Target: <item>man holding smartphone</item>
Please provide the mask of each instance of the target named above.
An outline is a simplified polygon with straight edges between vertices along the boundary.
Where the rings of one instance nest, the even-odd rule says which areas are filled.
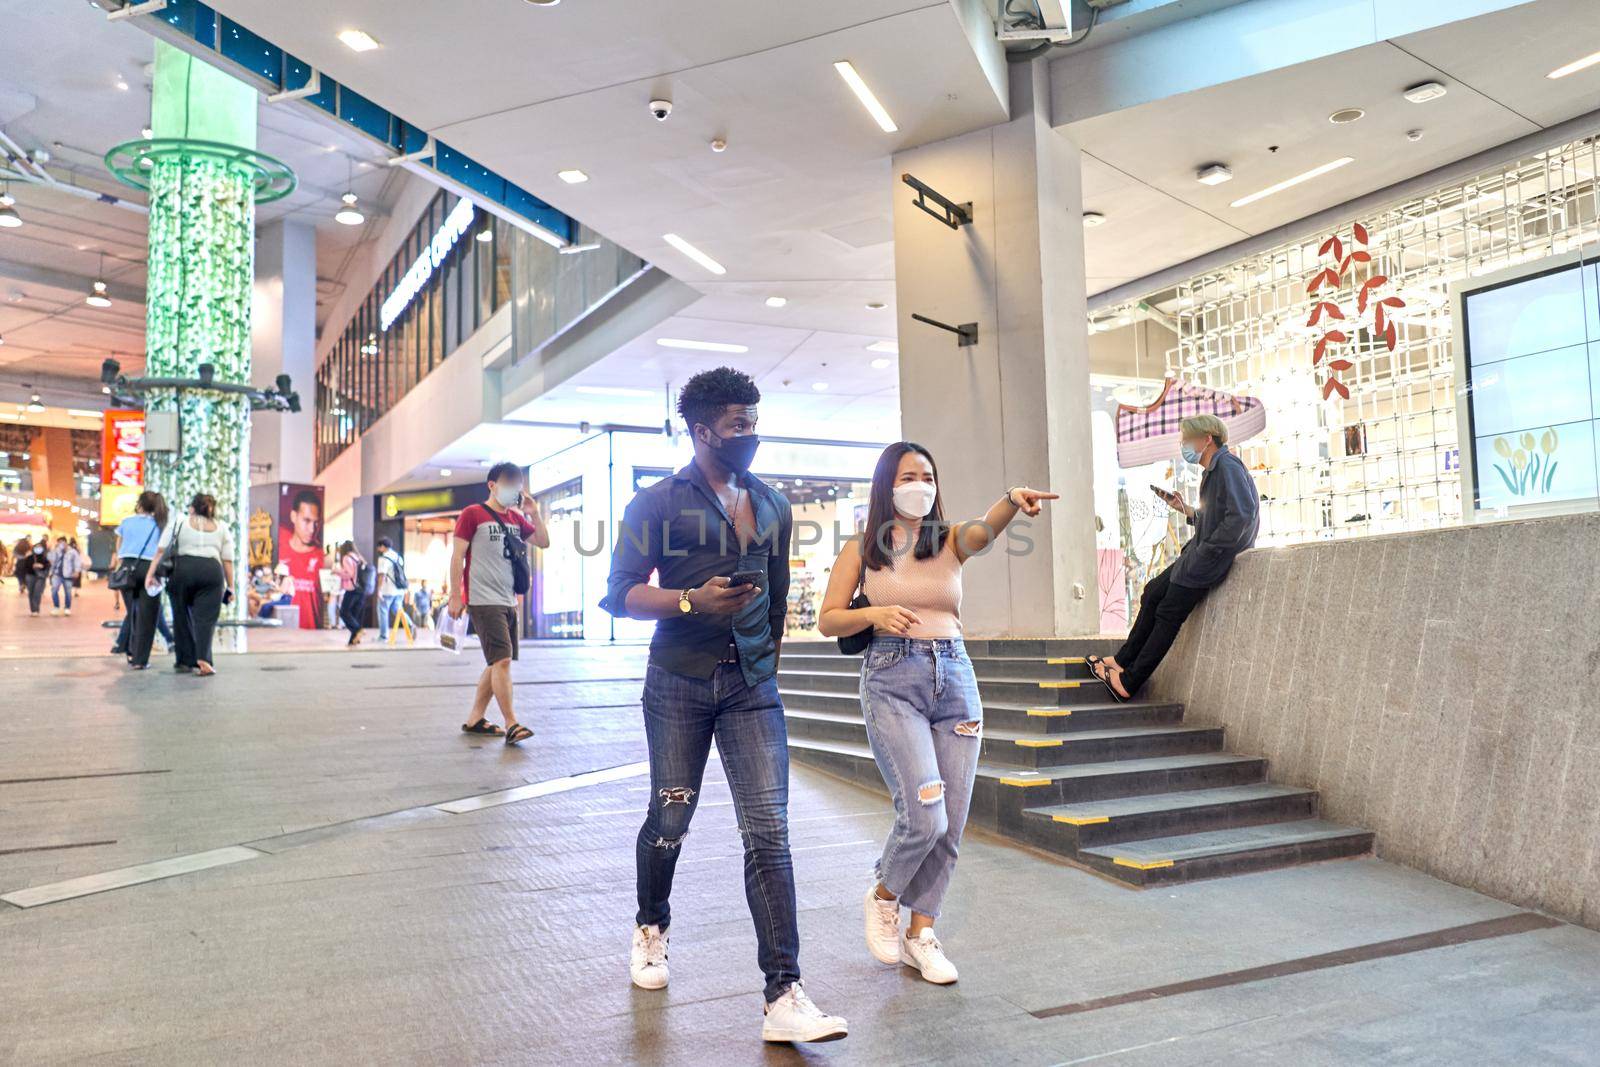
[[[1197,532],[1184,546],[1178,560],[1148,583],[1142,595],[1140,609],[1126,642],[1112,658],[1089,657],[1091,669],[1117,700],[1129,700],[1141,690],[1169,650],[1184,622],[1210,590],[1224,579],[1237,555],[1254,544],[1258,526],[1259,493],[1244,463],[1225,446],[1229,431],[1221,419],[1213,415],[1197,415],[1181,420],[1181,455],[1185,461],[1203,466],[1199,507],[1190,507],[1179,494],[1151,485],[1152,490],[1170,507],[1182,513]]]
[[[656,620],[642,700],[651,774],[651,794],[636,849],[638,911],[635,919],[630,967],[634,985],[659,990],[668,982],[667,954],[673,874],[697,804],[713,738],[719,751],[744,843],[744,880],[766,986],[762,1038],[771,1041],[815,1041],[846,1036],[846,1020],[824,1014],[811,1002],[800,982],[796,894],[787,828],[788,754],[784,714],[775,678],[787,604],[792,516],[788,500],[748,471],[760,440],[756,433],[759,391],[749,375],[724,366],[692,376],[681,390],[677,407],[694,441],[694,460],[680,471],[637,493],[623,514],[603,607],[618,617]]]

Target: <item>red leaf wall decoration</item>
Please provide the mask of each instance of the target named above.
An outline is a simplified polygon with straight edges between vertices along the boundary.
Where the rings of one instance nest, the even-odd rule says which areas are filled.
[[[1323,392],[1323,396],[1325,400],[1329,398],[1333,392],[1337,391],[1344,399],[1349,399],[1349,392],[1342,382],[1335,378],[1330,376],[1324,383]]]
[[[1357,242],[1364,245],[1368,244],[1368,231],[1360,222],[1353,224],[1353,234]]]

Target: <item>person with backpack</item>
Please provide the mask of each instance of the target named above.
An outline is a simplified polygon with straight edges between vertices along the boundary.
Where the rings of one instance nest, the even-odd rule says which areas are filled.
[[[376,567],[377,575],[378,619],[381,642],[388,640],[389,632],[395,616],[400,610],[408,584],[403,557],[394,548],[390,538],[382,537],[376,541],[377,555]]]
[[[532,735],[532,731],[518,722],[514,711],[510,662],[517,658],[517,597],[530,591],[531,571],[527,547],[528,540],[543,550],[550,546],[549,532],[532,499],[523,490],[523,473],[515,464],[501,461],[488,470],[488,501],[465,508],[455,527],[452,553],[449,613],[453,619],[468,611],[487,664],[478,681],[474,701],[462,731],[473,735],[504,736],[506,745],[516,745]],[[505,723],[504,731],[485,720],[491,696],[497,701]]]
[[[339,571],[342,594],[339,611],[339,620],[351,632],[347,647],[360,644],[366,605],[375,588],[376,580],[376,569],[362,557],[351,541],[346,541],[339,548]]]

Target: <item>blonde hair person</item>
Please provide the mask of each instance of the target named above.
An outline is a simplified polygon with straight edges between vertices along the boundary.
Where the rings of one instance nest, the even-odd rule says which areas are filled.
[[[833,567],[819,617],[819,629],[824,636],[844,637],[870,629],[873,636],[863,661],[859,692],[871,750],[894,800],[895,819],[864,900],[866,942],[879,962],[908,964],[936,985],[954,982],[958,975],[932,930],[951,880],[968,811],[981,741],[982,707],[975,677],[963,643],[960,616],[963,564],[989,546],[1019,513],[1034,517],[1055,494],[1013,487],[979,521],[945,523],[935,464],[928,450],[910,441],[886,447],[873,474],[866,531],[843,547]],[[858,584],[872,604],[851,607]],[[899,927],[901,904],[912,913],[904,935]]]
[[[1112,658],[1088,657],[1090,668],[1116,700],[1124,701],[1136,696],[1162,661],[1186,619],[1212,589],[1225,578],[1236,556],[1254,544],[1258,526],[1259,494],[1245,465],[1227,447],[1228,430],[1222,419],[1205,413],[1180,420],[1182,461],[1203,467],[1198,506],[1191,506],[1177,492],[1151,487],[1168,506],[1182,513],[1195,532],[1173,564],[1154,577],[1145,587],[1128,639]]]

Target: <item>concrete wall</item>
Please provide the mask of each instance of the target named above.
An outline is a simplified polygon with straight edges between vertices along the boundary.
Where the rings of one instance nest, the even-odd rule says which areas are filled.
[[[1186,702],[1190,722],[1226,725],[1231,750],[1268,755],[1273,780],[1318,788],[1326,817],[1376,830],[1378,855],[1503,899],[1600,929],[1600,573],[1600,516],[1586,515],[1475,526],[1249,552],[1191,620],[1152,684],[1153,694]]]

